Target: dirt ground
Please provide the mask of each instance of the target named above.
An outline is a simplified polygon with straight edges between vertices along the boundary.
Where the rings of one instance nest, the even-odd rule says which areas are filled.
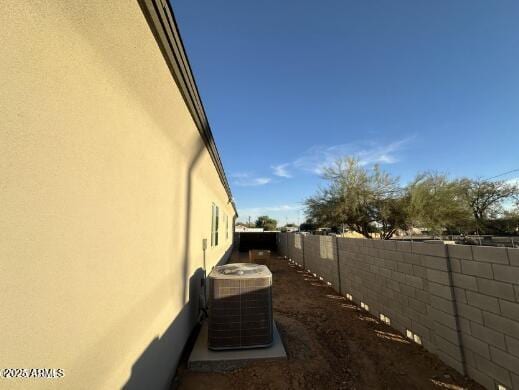
[[[416,344],[410,342],[394,330],[348,301],[318,279],[280,258],[269,260],[269,267],[273,273],[273,300],[274,316],[289,358],[285,361],[251,363],[246,367],[223,373],[194,372],[186,368],[185,359],[178,369],[176,387],[183,389],[329,389],[484,389],[478,384],[464,377]],[[240,261],[240,255],[233,254],[233,262]]]

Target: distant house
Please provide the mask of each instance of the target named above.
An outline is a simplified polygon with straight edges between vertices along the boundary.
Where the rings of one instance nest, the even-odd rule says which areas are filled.
[[[327,235],[333,230],[330,228],[326,227],[323,227],[316,229],[314,232],[315,235]]]
[[[237,232],[263,232],[265,228],[248,227],[242,224],[236,224],[234,231]]]
[[[299,231],[299,228],[296,226],[290,226],[286,227],[283,227],[282,229],[287,232],[295,232]]]

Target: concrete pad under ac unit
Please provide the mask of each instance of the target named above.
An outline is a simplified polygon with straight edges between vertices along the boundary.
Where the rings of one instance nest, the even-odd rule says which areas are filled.
[[[195,371],[229,371],[245,365],[250,361],[261,360],[266,360],[268,361],[282,359],[287,359],[287,355],[275,323],[273,327],[273,343],[270,347],[247,349],[231,350],[213,351],[208,348],[208,329],[207,322],[204,322],[188,360],[188,368]]]

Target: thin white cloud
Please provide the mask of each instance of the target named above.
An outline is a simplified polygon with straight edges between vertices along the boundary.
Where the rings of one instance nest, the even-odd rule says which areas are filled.
[[[267,184],[271,182],[271,178],[267,177],[258,177],[246,172],[239,172],[241,173],[236,173],[230,176],[233,178],[233,183],[237,186],[246,187],[257,186],[261,186]]]
[[[293,161],[273,166],[274,174],[281,177],[292,177],[291,171],[298,170],[315,174],[321,175],[325,168],[330,166],[338,159],[345,156],[353,156],[359,159],[360,165],[387,164],[393,164],[399,161],[399,153],[412,138],[404,138],[391,143],[382,145],[375,142],[355,142],[330,146],[318,145],[313,146]]]
[[[274,175],[279,177],[290,178],[292,177],[288,170],[290,163],[284,163],[286,164],[281,164],[272,166],[273,172]]]
[[[232,176],[230,177],[235,178],[246,178],[250,176],[250,174],[246,172],[238,172],[230,175]]]
[[[283,204],[285,205],[265,206],[261,207],[243,208],[238,208],[238,214],[242,217],[250,216],[255,217],[271,213],[277,213],[275,214],[284,213],[293,213],[298,211],[303,210],[303,206],[299,204]]]

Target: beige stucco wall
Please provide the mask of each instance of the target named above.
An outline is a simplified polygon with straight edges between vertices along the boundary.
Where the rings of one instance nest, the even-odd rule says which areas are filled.
[[[138,388],[145,379],[151,389],[168,381],[196,315],[186,303],[197,302],[198,277],[203,266],[202,238],[210,239],[212,201],[232,219],[234,212],[216,170],[162,56],[137,1],[4,1],[0,21],[0,367],[63,368],[66,375],[60,379],[9,380],[0,378],[0,388],[114,389],[123,386]],[[223,257],[232,242],[232,226],[227,240],[222,225],[219,247],[207,249],[206,261],[209,269]]]

